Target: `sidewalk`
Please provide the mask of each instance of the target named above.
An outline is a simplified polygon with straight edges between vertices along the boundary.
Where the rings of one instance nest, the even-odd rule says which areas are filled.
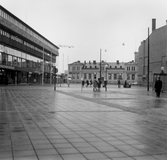
[[[167,160],[167,108],[166,104],[167,98],[167,93],[162,93],[160,98],[155,98],[155,93],[150,89],[148,93],[145,88],[141,87],[123,88],[117,88],[117,86],[109,86],[106,93],[103,87],[101,92],[93,92],[91,87],[81,89],[81,85],[75,85],[71,84],[70,87],[66,85],[57,86],[55,92],[52,86],[10,86],[0,87],[0,160]]]

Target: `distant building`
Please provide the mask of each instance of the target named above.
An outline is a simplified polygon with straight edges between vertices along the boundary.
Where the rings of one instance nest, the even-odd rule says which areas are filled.
[[[68,78],[71,78],[72,82],[76,83],[80,83],[82,75],[82,68],[84,64],[84,63],[79,62],[81,61],[77,61],[75,62],[74,62],[70,64],[68,64]]]
[[[132,83],[136,83],[137,85],[138,75],[138,63],[133,61],[129,61],[131,62],[128,62],[124,64],[125,68],[124,74],[125,72],[124,77],[125,75],[124,79],[130,81]]]
[[[167,71],[167,25],[164,25],[164,26],[157,29],[156,28],[156,21],[154,18],[152,21],[152,32],[149,37],[149,63],[149,84],[152,85],[154,84],[154,80],[157,78],[155,76],[161,73],[164,73],[164,75]],[[145,85],[147,85],[148,69],[148,37],[146,40],[142,41],[137,53],[136,54],[138,58],[138,83]],[[167,80],[164,80],[163,86],[165,87],[166,86],[167,88]]]
[[[0,7],[0,84],[11,84],[34,83],[52,83],[54,75],[55,68],[56,58],[59,54],[58,50],[59,48],[32,28],[1,6]]]
[[[138,79],[137,73],[138,71],[137,62],[132,61],[130,62],[125,63],[123,62],[119,62],[118,60],[115,62],[107,62],[101,61],[101,72],[100,71],[100,62],[96,62],[94,59],[94,61],[90,62],[92,61],[86,62],[87,61],[82,62],[78,61],[72,63],[68,65],[69,74],[68,76],[72,78],[71,82],[76,83],[81,83],[81,79],[88,80],[94,79],[94,77],[99,78],[101,73],[101,78],[103,82],[106,78],[109,84],[117,84],[119,78],[120,80],[121,78],[121,83],[124,83],[125,80],[128,80],[129,83],[137,83],[137,77]]]

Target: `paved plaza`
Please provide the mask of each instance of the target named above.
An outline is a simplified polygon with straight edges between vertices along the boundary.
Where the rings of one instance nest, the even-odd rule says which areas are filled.
[[[108,86],[107,93],[103,87],[100,92],[93,92],[91,87],[86,87],[82,89],[80,85],[72,84],[68,87],[65,83],[60,88],[59,84],[54,92],[53,86],[39,86],[35,85],[27,86],[0,86],[0,160],[167,160],[167,92],[161,93],[161,97],[157,98],[151,87],[149,93],[146,87],[142,87],[132,86],[132,88],[119,88],[115,85]]]

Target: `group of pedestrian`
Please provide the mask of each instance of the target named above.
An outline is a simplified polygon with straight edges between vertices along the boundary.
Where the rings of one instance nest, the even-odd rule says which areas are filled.
[[[97,81],[96,78],[96,76],[93,81],[93,91],[96,92],[96,91],[100,92],[101,85],[101,81],[99,77]]]
[[[86,80],[86,87],[90,86],[91,87],[93,82],[91,81],[93,80],[88,81],[90,80]],[[82,87],[84,87],[85,86],[85,82],[83,78],[82,80]]]
[[[93,83],[93,91],[96,92],[96,91],[100,92],[101,85],[101,81],[100,78],[96,79],[96,76],[93,81],[91,80],[86,80],[86,82],[83,78],[82,81],[82,89],[86,84],[86,87],[90,86],[91,87]],[[107,85],[106,82],[105,85]]]
[[[86,87],[90,86],[91,88],[92,84],[92,80],[88,81],[90,80],[86,80]]]
[[[92,83],[92,80],[88,81],[90,80],[86,80],[86,87],[90,86],[91,87],[93,83],[93,91],[95,92],[99,91],[97,92],[100,92],[101,85],[101,81],[99,77],[97,81],[96,76],[93,81]],[[160,97],[160,93],[162,92],[162,81],[160,80],[160,76],[158,76],[157,80],[155,82],[154,89],[156,93],[156,97]],[[84,79],[82,79],[82,87],[84,87],[85,83]],[[121,83],[119,79],[118,82],[118,88],[120,88]],[[102,87],[106,87],[107,83],[107,81],[105,82],[104,80],[104,86]],[[127,85],[127,81],[126,80],[124,85],[126,86]]]

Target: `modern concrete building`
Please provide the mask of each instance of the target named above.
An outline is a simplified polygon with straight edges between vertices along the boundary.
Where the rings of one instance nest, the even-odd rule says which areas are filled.
[[[137,53],[136,54],[138,57],[138,83],[142,84],[147,85],[148,73],[148,50],[149,52],[149,84],[150,86],[153,85],[157,75],[161,74],[163,81],[163,87],[166,88],[167,88],[167,79],[163,79],[165,78],[165,74],[167,71],[167,25],[165,25],[157,29],[156,28],[156,21],[154,18],[152,21],[152,32],[149,37],[149,44],[148,41],[148,37],[146,40],[142,41]]]
[[[71,81],[74,83],[81,83],[81,79],[88,80],[92,79],[93,80],[96,75],[96,78],[100,78],[100,72],[102,81],[106,80],[111,84],[117,84],[119,78],[120,80],[121,78],[121,83],[124,83],[125,79],[126,80],[130,83],[137,83],[137,78],[138,78],[137,74],[138,70],[137,63],[133,61],[125,63],[123,62],[119,62],[118,60],[115,62],[107,62],[101,61],[101,73],[100,70],[100,62],[96,62],[94,59],[94,61],[90,62],[92,61],[86,62],[87,61],[82,62],[78,61],[70,64],[68,65],[69,75],[67,75],[73,79]]]
[[[33,83],[52,83],[53,77],[53,72],[56,61],[56,58],[59,54],[58,47],[32,28],[27,24],[22,21],[17,17],[1,6],[0,7],[0,84],[10,84]]]

